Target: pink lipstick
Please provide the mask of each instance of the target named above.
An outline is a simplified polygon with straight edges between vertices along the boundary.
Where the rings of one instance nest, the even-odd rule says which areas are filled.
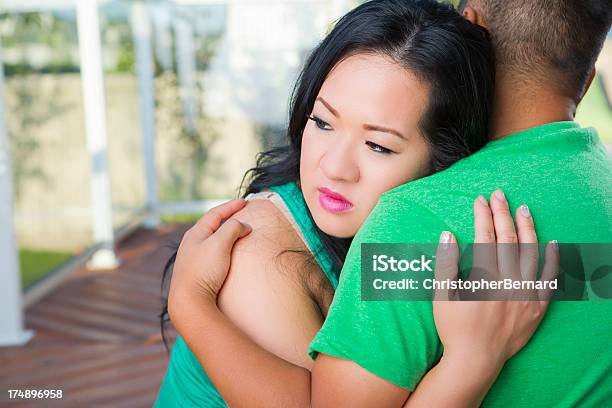
[[[340,194],[328,189],[324,187],[318,189],[319,194],[318,195],[320,205],[326,210],[333,213],[338,213],[347,211],[353,208],[353,204]]]

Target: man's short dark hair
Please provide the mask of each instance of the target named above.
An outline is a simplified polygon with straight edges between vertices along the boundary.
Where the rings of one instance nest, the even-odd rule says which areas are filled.
[[[467,3],[473,4],[483,14],[493,42],[498,68],[503,72],[523,79],[541,81],[554,86],[566,95],[577,99],[582,95],[590,74],[610,27],[612,19],[612,6],[609,0],[461,0],[460,9]]]

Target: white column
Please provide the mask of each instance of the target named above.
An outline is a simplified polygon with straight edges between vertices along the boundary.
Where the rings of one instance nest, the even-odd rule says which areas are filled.
[[[151,44],[152,26],[149,11],[143,0],[136,0],[132,6],[132,25],[135,48],[136,67],[139,87],[139,93],[140,115],[145,172],[148,216],[144,223],[147,228],[156,228],[159,224],[159,204],[155,160],[155,144],[154,71],[153,52]]]
[[[175,20],[175,35],[177,70],[181,99],[182,99],[186,128],[192,131],[196,130],[197,111],[196,86],[196,63],[195,54],[194,35],[192,27],[190,23],[184,19],[177,16]]]
[[[171,16],[172,10],[168,7],[160,5],[151,10],[154,30],[153,36],[154,40],[154,52],[157,59],[163,70],[170,72],[173,68],[172,39],[171,26]]]
[[[112,269],[118,266],[119,262],[114,251],[114,235],[112,219],[112,205],[107,154],[107,140],[105,95],[98,10],[98,4],[96,0],[78,0],[77,5],[77,16],[81,72],[88,153],[91,159],[91,200],[92,218],[95,242],[103,245],[94,255],[88,265],[91,269]]]
[[[0,227],[0,346],[13,346],[22,345],[29,341],[34,333],[24,330],[22,293],[21,292],[21,278],[18,259],[18,252],[14,228],[13,209],[13,184],[11,168],[9,144],[5,126],[4,105],[4,75],[1,54],[0,55]]]

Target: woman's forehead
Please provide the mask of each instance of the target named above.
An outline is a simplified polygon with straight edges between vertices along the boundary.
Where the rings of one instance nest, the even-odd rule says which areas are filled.
[[[427,104],[428,91],[426,86],[409,71],[388,57],[376,54],[355,54],[344,59],[335,66],[325,80],[318,95],[342,115],[358,116],[362,121],[366,118],[394,122],[398,125],[406,125],[406,120],[413,121],[406,117],[418,116],[417,121]]]

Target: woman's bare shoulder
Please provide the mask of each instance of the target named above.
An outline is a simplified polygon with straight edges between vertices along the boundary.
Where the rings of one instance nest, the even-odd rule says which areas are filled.
[[[265,240],[265,242],[272,247],[283,247],[290,243],[301,242],[297,233],[293,228],[290,222],[276,205],[269,200],[261,199],[249,200],[245,207],[231,217],[248,224],[253,228],[252,232],[242,240],[243,246],[245,242],[257,243],[266,237],[279,239],[281,240],[277,242]]]
[[[219,306],[222,311],[255,341],[266,349],[291,362],[310,368],[311,362],[306,353],[308,344],[322,324],[322,317],[304,285],[301,276],[305,274],[318,272],[308,270],[309,266],[307,249],[290,223],[276,206],[268,200],[251,200],[240,212],[236,213],[233,217],[252,226],[252,232],[238,241],[232,253],[230,270],[227,279],[219,296]]]
[[[248,202],[244,208],[231,217],[248,224],[252,227],[252,232],[237,242],[232,253],[230,273],[228,280],[235,278],[243,274],[249,274],[248,279],[263,279],[267,282],[281,280],[283,284],[295,283],[296,274],[304,272],[294,261],[298,258],[308,259],[309,254],[307,248],[289,221],[277,206],[270,201],[257,199]]]

